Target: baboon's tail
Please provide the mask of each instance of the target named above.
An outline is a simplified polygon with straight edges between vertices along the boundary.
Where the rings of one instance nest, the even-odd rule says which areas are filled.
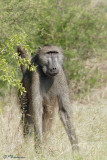
[[[21,46],[18,46],[17,49],[17,53],[18,51],[19,55],[22,59],[26,58],[31,59],[30,55],[29,55],[23,47],[23,50]],[[23,64],[21,64],[21,68],[23,75],[24,75],[27,69],[27,67]]]

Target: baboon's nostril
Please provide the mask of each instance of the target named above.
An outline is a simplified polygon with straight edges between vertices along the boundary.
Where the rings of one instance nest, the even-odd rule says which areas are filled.
[[[56,68],[52,68],[51,70],[50,68],[50,72],[55,72],[56,70]]]
[[[56,68],[53,68],[53,70],[56,70]]]

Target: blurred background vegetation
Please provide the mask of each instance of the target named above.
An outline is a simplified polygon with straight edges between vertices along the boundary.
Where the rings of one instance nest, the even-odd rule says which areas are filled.
[[[102,67],[104,67],[105,61],[107,57],[106,53],[107,49],[107,3],[101,0],[97,1],[91,0],[55,0],[17,0],[1,0],[0,3],[0,96],[3,96],[7,94],[12,86],[21,87],[20,81],[21,79],[20,67],[20,63],[23,63],[18,58],[16,51],[17,46],[21,44],[26,47],[33,56],[36,52],[38,46],[42,46],[45,44],[52,44],[60,46],[64,49],[65,55],[65,69],[72,91],[74,98],[84,96],[91,88],[98,87],[105,84],[107,77],[104,70],[102,72]],[[102,60],[104,63],[103,65]]]

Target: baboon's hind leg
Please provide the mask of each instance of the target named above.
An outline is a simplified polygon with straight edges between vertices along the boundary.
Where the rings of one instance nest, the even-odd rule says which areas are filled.
[[[33,121],[31,117],[31,115],[27,114],[23,114],[22,117],[23,133],[25,137],[28,135],[33,136],[34,134],[34,126]]]
[[[32,134],[34,131],[34,126],[32,117],[29,111],[29,102],[28,104],[29,101],[27,97],[26,93],[23,93],[23,95],[19,95],[20,102],[21,106],[22,119],[21,119],[23,127],[23,135],[25,136],[29,134],[29,135],[33,135]]]

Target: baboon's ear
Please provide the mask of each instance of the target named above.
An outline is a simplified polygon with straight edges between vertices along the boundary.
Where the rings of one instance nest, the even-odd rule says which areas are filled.
[[[35,54],[39,54],[39,53],[42,48],[39,46],[37,50],[37,53]]]

